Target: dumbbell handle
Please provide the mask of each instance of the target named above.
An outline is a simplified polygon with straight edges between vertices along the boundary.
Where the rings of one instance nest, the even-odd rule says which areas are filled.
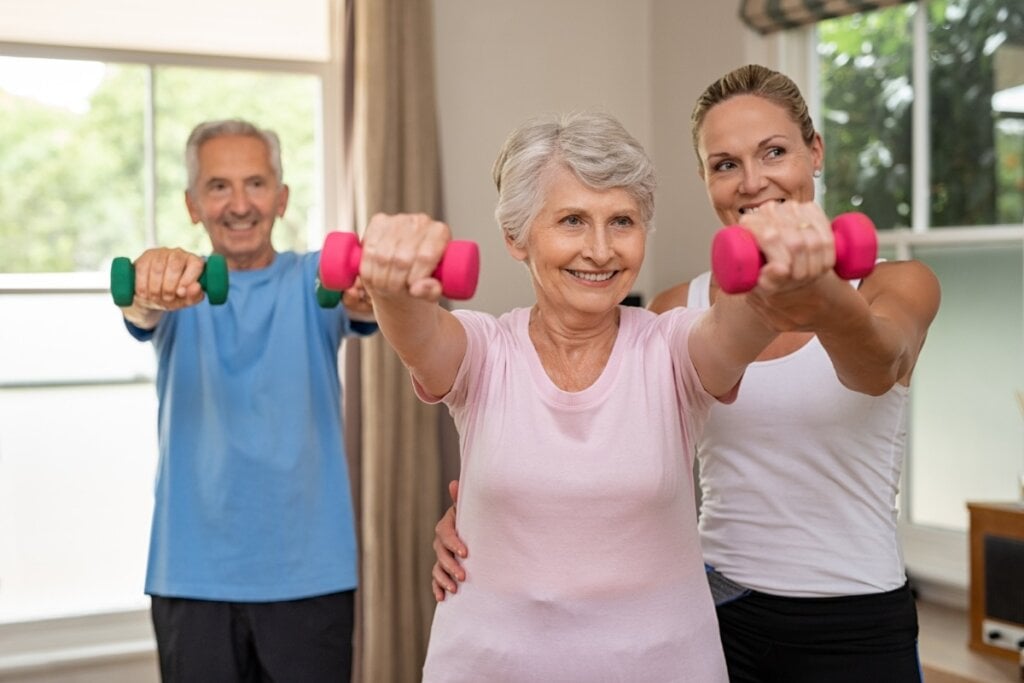
[[[712,246],[712,271],[717,282],[723,291],[731,294],[749,291],[756,286],[760,270],[766,261],[752,234],[740,226],[729,226],[716,233]],[[872,272],[877,256],[877,237],[874,224],[864,213],[851,212],[839,215],[832,222],[836,259],[834,270],[843,280],[864,277]]]
[[[452,240],[447,245],[443,256],[432,276],[441,282],[443,296],[457,301],[469,299],[474,295],[479,275],[479,248],[475,242],[463,240]],[[358,274],[362,253],[362,248],[355,233],[336,231],[327,234],[321,253],[320,268],[320,279],[322,286],[330,290],[341,291],[352,287]]]
[[[212,305],[222,304],[227,300],[228,284],[228,270],[224,257],[219,254],[211,254],[204,265],[204,269],[198,280],[203,291],[207,293],[207,297]],[[135,279],[135,272],[134,265],[128,257],[115,257],[111,265],[111,294],[116,305],[123,307],[131,305],[134,301]]]

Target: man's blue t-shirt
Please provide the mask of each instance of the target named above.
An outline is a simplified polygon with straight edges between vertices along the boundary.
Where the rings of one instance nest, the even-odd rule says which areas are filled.
[[[270,267],[254,271],[231,271],[227,303],[214,307],[207,302],[165,314],[155,330],[148,332],[128,324],[129,331],[140,340],[152,339],[158,356],[159,456],[146,591],[150,595],[229,601],[274,601],[296,599],[356,588],[357,580],[356,537],[341,422],[341,390],[338,375],[338,349],[343,335],[373,332],[377,326],[350,322],[341,306],[325,310],[317,305],[314,288],[320,254],[278,253]]]

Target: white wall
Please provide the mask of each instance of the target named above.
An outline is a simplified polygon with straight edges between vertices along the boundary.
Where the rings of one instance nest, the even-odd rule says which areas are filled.
[[[773,66],[765,41],[744,26],[738,18],[738,3],[733,0],[699,3],[700,13],[694,14],[695,3],[652,0],[651,44],[653,53],[651,114],[655,144],[649,148],[659,172],[660,191],[657,196],[657,228],[647,251],[648,267],[652,272],[653,287],[646,292],[646,300],[663,289],[689,279],[708,268],[712,234],[721,226],[709,203],[703,183],[697,174],[697,160],[691,141],[690,116],[697,98],[709,84],[728,71],[753,61]]]
[[[647,147],[650,143],[650,93],[649,4],[624,0],[435,0],[435,14],[438,91],[446,217],[457,237],[475,239],[481,244],[482,270],[479,292],[470,306],[496,313],[533,302],[533,295],[525,268],[508,255],[493,217],[496,194],[489,170],[505,137],[517,124],[534,115],[580,109],[600,109],[615,115]]]
[[[656,198],[657,230],[649,242],[646,263],[636,287],[648,300],[656,292],[707,268],[711,236],[718,225],[695,171],[696,163],[690,142],[689,115],[695,99],[707,84],[728,70],[763,55],[763,42],[741,24],[734,1],[695,4],[673,0],[435,0],[436,63],[446,218],[458,238],[478,240],[482,253],[482,274],[477,296],[467,305],[496,314],[534,301],[526,270],[506,253],[493,217],[495,193],[489,170],[502,142],[510,130],[532,115],[596,107],[617,116],[648,150],[658,168],[660,188]]]

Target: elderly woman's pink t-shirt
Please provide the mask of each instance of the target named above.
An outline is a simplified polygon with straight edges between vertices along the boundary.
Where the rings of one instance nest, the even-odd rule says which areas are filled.
[[[728,680],[698,540],[692,473],[693,443],[714,400],[703,388],[688,355],[687,334],[698,312],[678,309],[657,317],[644,309],[621,307],[620,330],[606,368],[594,384],[581,392],[563,392],[548,379],[528,335],[529,309],[517,309],[498,318],[474,312],[455,311],[468,334],[468,350],[451,391],[445,397],[461,436],[461,467],[457,525],[470,553],[464,564],[468,579],[435,610],[423,681],[507,682],[694,681],[709,683]],[[437,401],[417,388],[423,400]]]

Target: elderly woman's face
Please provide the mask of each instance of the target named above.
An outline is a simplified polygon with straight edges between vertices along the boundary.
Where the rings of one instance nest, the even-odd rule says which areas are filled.
[[[629,294],[643,262],[646,233],[636,201],[622,188],[595,190],[582,183],[566,168],[558,166],[547,170],[543,181],[546,189],[542,207],[529,229],[527,244],[522,248],[506,243],[511,254],[527,264],[531,272],[539,303],[590,314],[611,311]]]
[[[719,218],[724,225],[736,224],[742,214],[767,202],[810,201],[814,198],[814,171],[821,168],[823,161],[823,144],[817,136],[810,146],[803,140],[799,126],[782,107],[762,97],[740,94],[716,105],[707,112],[698,140],[698,149],[702,166],[702,172],[709,198]]]

